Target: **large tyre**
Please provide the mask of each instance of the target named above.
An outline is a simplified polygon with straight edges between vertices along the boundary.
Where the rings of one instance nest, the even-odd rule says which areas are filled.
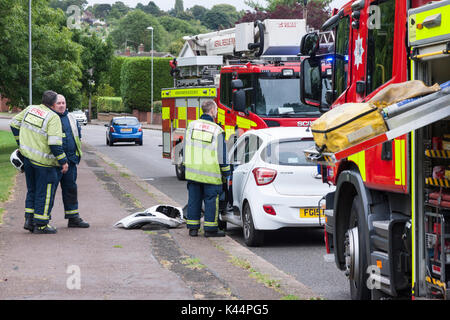
[[[185,180],[185,169],[184,165],[180,164],[181,165],[175,165],[175,169],[176,175],[178,179],[178,180],[183,181]]]
[[[264,238],[264,233],[260,230],[256,230],[254,226],[253,219],[249,203],[245,203],[243,210],[243,216],[242,214],[243,224],[243,228],[244,240],[247,246],[251,247],[258,246],[262,246]]]
[[[368,265],[366,253],[365,233],[367,228],[361,220],[363,213],[362,203],[359,196],[357,194],[353,200],[350,214],[349,227],[345,235],[345,257],[346,275],[348,276],[350,288],[350,292],[352,300],[367,300],[371,298],[371,293],[367,286],[368,275],[367,270]]]

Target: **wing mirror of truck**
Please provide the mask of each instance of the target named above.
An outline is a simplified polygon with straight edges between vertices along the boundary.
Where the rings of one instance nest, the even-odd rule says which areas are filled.
[[[242,112],[246,112],[246,94],[244,89],[239,89],[235,91],[234,91],[232,95],[232,100],[233,108],[235,111]]]
[[[300,49],[300,55],[303,56],[308,56],[313,57],[318,52],[319,48],[319,37],[318,33],[314,32],[313,33],[309,33],[303,36],[301,40]]]
[[[242,80],[240,79],[235,79],[231,81],[231,88],[234,89],[243,89],[244,86]]]
[[[324,112],[328,111],[328,104],[326,100],[325,93],[323,89],[323,82],[327,80],[323,77],[322,66],[322,59],[319,57],[310,57],[304,59],[301,64],[300,75],[300,98],[302,103],[308,105],[318,107],[320,112]]]

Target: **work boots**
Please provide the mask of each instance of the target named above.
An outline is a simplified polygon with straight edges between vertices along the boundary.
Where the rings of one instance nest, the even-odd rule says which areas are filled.
[[[82,218],[76,217],[78,218],[72,218],[68,219],[68,228],[89,228],[90,225],[86,222],[81,219]]]
[[[216,230],[218,231],[205,231],[204,236],[207,237],[225,237],[225,233],[221,230]]]
[[[27,231],[33,232],[35,224],[34,223],[33,218],[25,218],[24,229],[29,230]]]
[[[34,225],[33,234],[53,234],[57,233],[57,232],[56,228],[53,227],[48,224],[46,225]]]

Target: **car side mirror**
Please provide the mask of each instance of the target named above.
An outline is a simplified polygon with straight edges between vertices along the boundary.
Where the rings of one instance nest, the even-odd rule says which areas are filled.
[[[319,36],[317,32],[312,32],[314,33],[309,33],[303,36],[301,40],[300,49],[300,55],[303,56],[307,56],[314,57],[317,52],[318,52],[319,48]]]

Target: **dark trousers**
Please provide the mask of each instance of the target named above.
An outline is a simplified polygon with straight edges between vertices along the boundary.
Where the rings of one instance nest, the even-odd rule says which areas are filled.
[[[27,193],[25,205],[25,218],[34,218],[34,222],[39,225],[46,225],[51,218],[51,211],[53,207],[55,193],[58,181],[58,173],[59,167],[46,167],[33,164],[29,159],[24,158],[24,168],[26,179],[27,189]]]
[[[218,225],[219,197],[222,191],[222,185],[205,184],[192,181],[188,181],[187,185],[188,191],[187,227],[190,229],[200,229],[200,223],[202,203],[204,202],[204,231],[218,231]]]
[[[77,165],[74,163],[69,161],[69,167],[68,171],[64,174],[60,172],[58,174],[58,180],[61,186],[62,194],[63,206],[64,204],[65,219],[74,218],[79,217],[78,205],[77,188],[76,179],[77,181]]]

